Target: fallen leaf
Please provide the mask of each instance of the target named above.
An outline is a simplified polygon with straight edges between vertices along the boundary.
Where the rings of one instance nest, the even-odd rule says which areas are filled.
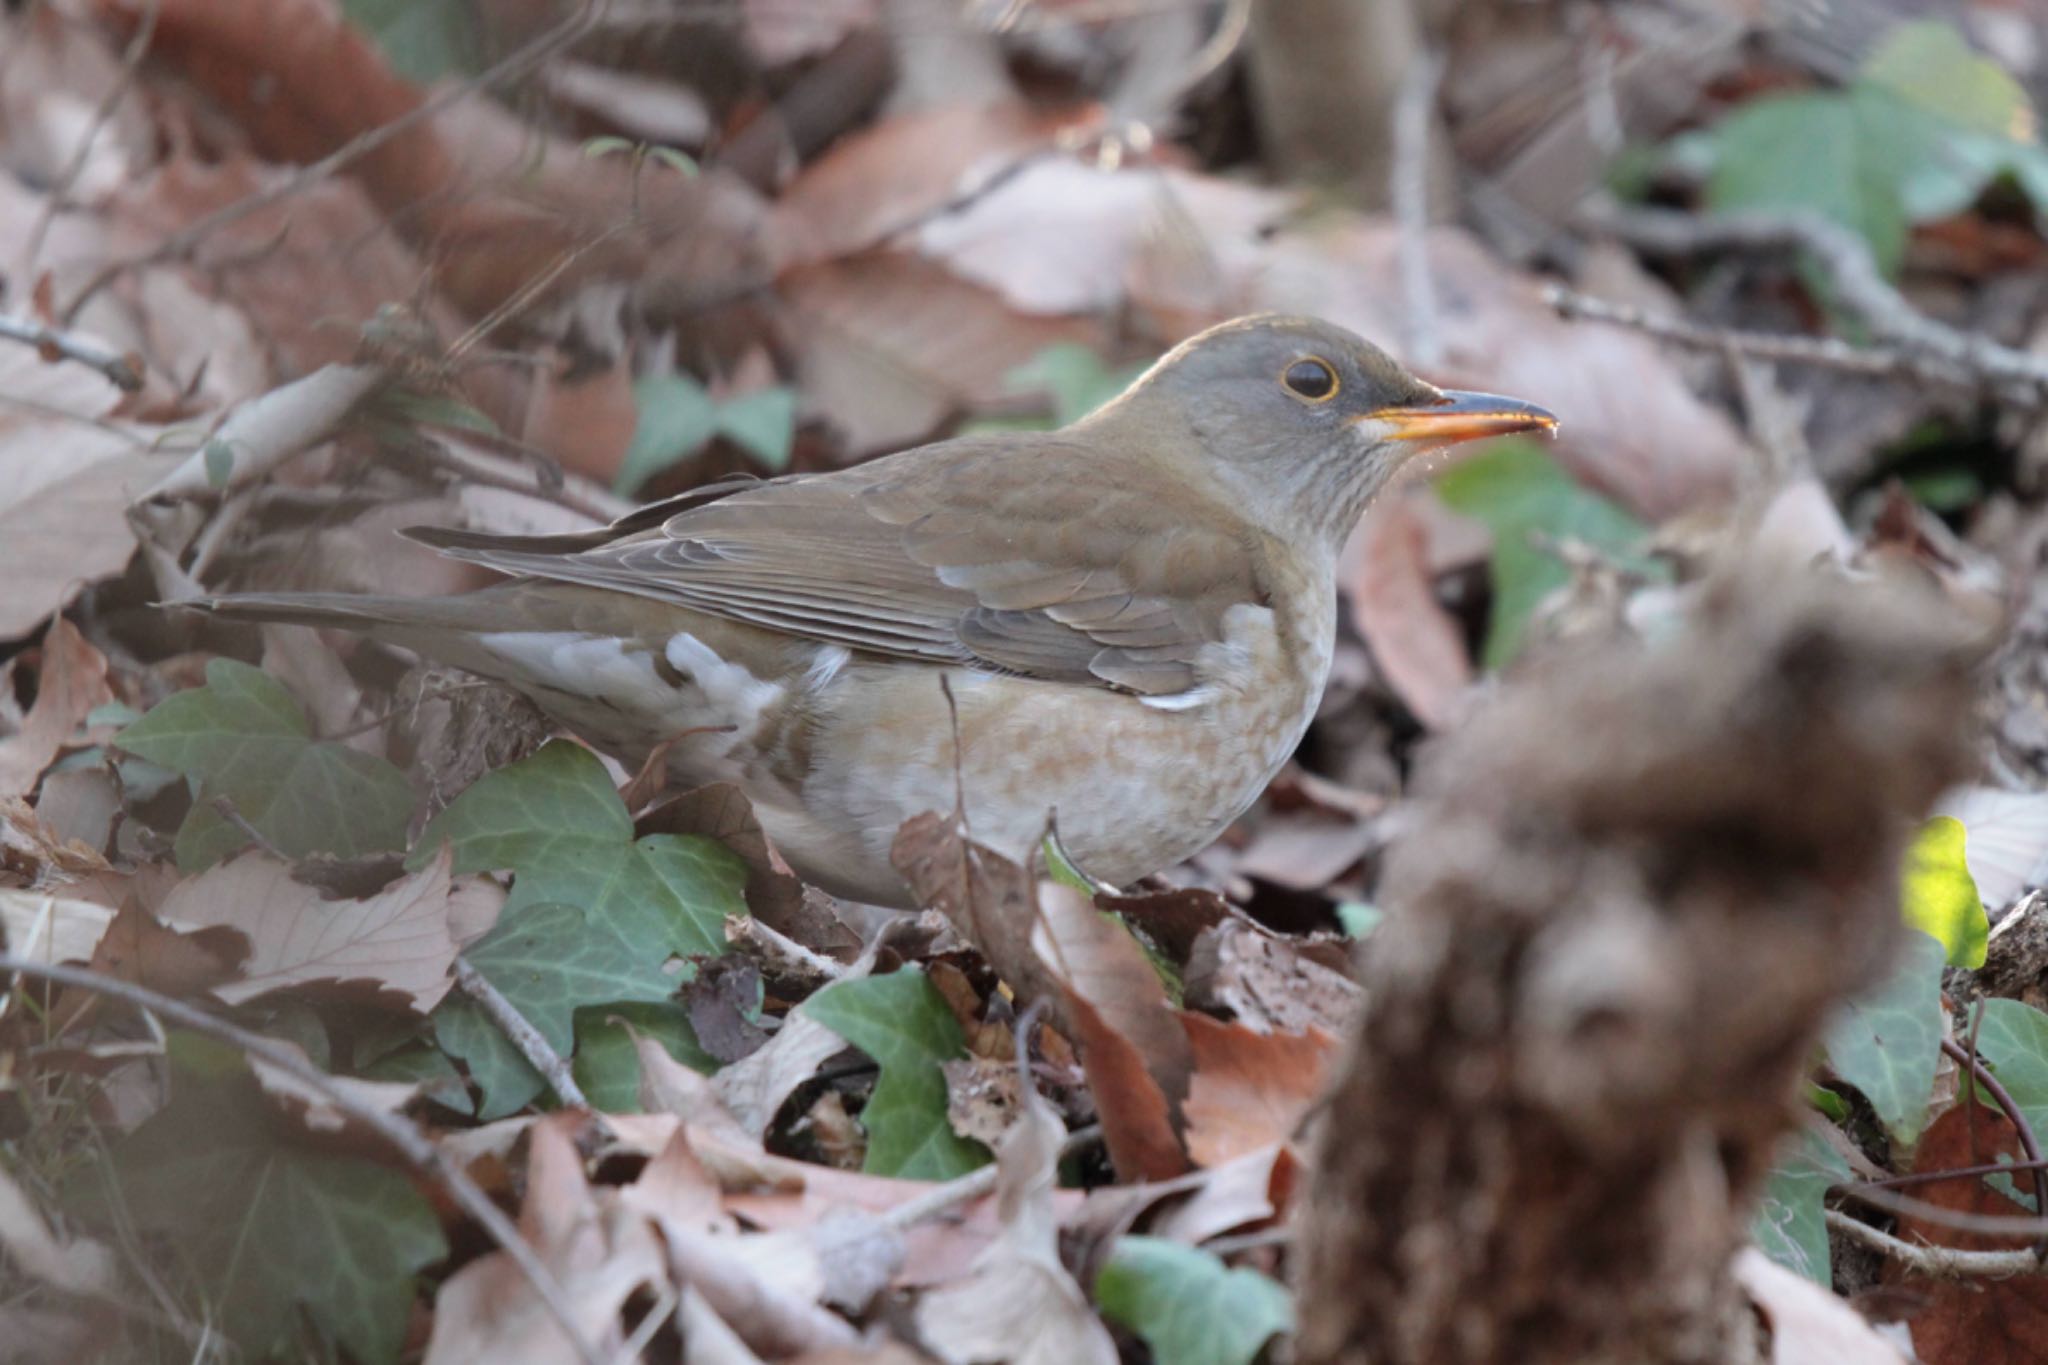
[[[69,621],[60,616],[53,621],[42,643],[42,661],[35,700],[19,732],[0,741],[0,797],[26,795],[94,708],[114,699],[107,681],[108,660],[84,638]]]
[[[1302,1121],[1322,1091],[1336,1042],[1320,1031],[1302,1035],[1262,1033],[1185,1010],[1178,1016],[1192,1046],[1194,1069],[1185,1106],[1187,1151],[1199,1166],[1215,1166],[1271,1146],[1292,1142]]]
[[[1454,717],[1457,703],[1474,675],[1461,628],[1436,598],[1428,555],[1429,533],[1412,497],[1396,494],[1379,498],[1356,531],[1360,548],[1355,573],[1347,585],[1352,622],[1371,649],[1374,661],[1401,700],[1429,729],[1443,729]]]
[[[1252,1150],[1209,1167],[1194,1192],[1159,1215],[1149,1226],[1150,1234],[1195,1246],[1230,1231],[1270,1221],[1286,1212],[1300,1173],[1300,1164],[1287,1144],[1276,1143],[1264,1148]]]
[[[88,962],[114,918],[114,911],[98,902],[42,892],[0,888],[0,940],[11,955],[47,963]]]
[[[1193,1062],[1188,1040],[1176,1023],[1158,975],[1131,934],[1071,887],[1045,881],[1038,886],[1040,915],[1032,934],[1032,948],[1062,984],[1066,1018],[1072,1027],[1113,1163],[1123,1179],[1167,1179],[1188,1168],[1178,1131]]]
[[[1296,196],[1235,181],[1141,163],[1108,170],[1069,156],[1042,158],[959,213],[940,216],[920,227],[918,248],[962,276],[996,290],[1013,306],[1032,314],[1084,314],[1110,310],[1123,304],[1142,265],[1153,297],[1162,294],[1164,262],[1179,256],[1172,284],[1181,310],[1228,316],[1249,298],[1261,243],[1296,207]]]
[[[1888,1262],[1885,1282],[1910,1285],[1922,1295],[1923,1309],[1909,1320],[1914,1348],[1924,1365],[2030,1365],[2048,1357],[2048,1284],[2035,1277],[1957,1282],[1925,1279]],[[1965,1103],[1948,1110],[1930,1125],[1913,1153],[1915,1173],[1956,1169],[2021,1157],[2016,1132],[2000,1114]],[[2029,1212],[1983,1179],[1929,1183],[1913,1191],[1917,1197],[1940,1208],[1961,1213],[2024,1217]],[[1902,1215],[1896,1234],[1909,1240],[1962,1249],[2008,1249],[2021,1244],[2015,1238],[1960,1231],[1926,1219]],[[2023,1176],[2019,1188],[2031,1188]]]
[[[619,1312],[633,1295],[668,1282],[665,1256],[645,1217],[614,1198],[600,1199],[588,1185],[574,1135],[581,1116],[567,1113],[547,1116],[531,1125],[520,1230],[563,1289],[580,1333],[604,1351],[615,1351],[623,1338]],[[427,1365],[469,1365],[483,1360],[502,1365],[577,1365],[579,1356],[525,1274],[504,1252],[494,1251],[465,1265],[440,1287],[425,1357]]]
[[[260,853],[247,853],[181,883],[160,907],[159,919],[179,930],[228,926],[245,934],[252,948],[240,979],[213,988],[218,997],[234,1005],[276,990],[317,984],[350,987],[396,996],[421,1013],[431,1010],[449,991],[456,947],[448,926],[451,885],[449,852],[444,846],[430,863],[370,899],[324,902],[315,890],[291,879],[291,867]]]
[[[948,1365],[1000,1360],[1020,1365],[1112,1365],[1119,1358],[1113,1341],[1060,1261],[1054,1195],[1063,1130],[1044,1100],[1030,1086],[1021,1086],[1024,1108],[998,1148],[998,1199],[1002,1231],[998,1239],[981,1254],[965,1278],[929,1292],[916,1307],[916,1323],[926,1345]]]
[[[1107,331],[1092,319],[1031,317],[1014,310],[992,292],[952,275],[941,265],[909,254],[883,252],[791,270],[778,283],[778,295],[792,318],[802,388],[809,401],[844,434],[850,451],[859,454],[895,449],[929,438],[954,416],[1015,403],[1008,375],[1053,345],[1068,342],[1106,350]]]
[[[1753,1247],[1746,1247],[1735,1257],[1734,1276],[1771,1333],[1769,1365],[1908,1365],[1900,1350],[1878,1334],[1858,1312],[1833,1291],[1774,1263]]]
[[[1224,1012],[1258,1033],[1301,1034],[1317,1029],[1333,1037],[1347,1035],[1362,1003],[1362,991],[1346,972],[1335,970],[1312,954],[1313,946],[1299,938],[1277,936],[1243,916],[1223,920],[1199,936],[1186,958],[1185,990],[1189,1003]]]

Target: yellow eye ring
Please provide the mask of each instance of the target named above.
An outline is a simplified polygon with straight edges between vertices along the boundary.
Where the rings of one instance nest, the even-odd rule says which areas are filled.
[[[1306,402],[1317,404],[1328,402],[1336,396],[1341,386],[1334,368],[1320,357],[1306,357],[1293,362],[1281,373],[1280,382],[1292,395]]]

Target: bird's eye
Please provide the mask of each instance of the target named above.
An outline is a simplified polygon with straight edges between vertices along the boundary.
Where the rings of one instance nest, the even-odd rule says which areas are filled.
[[[1337,375],[1328,363],[1318,358],[1309,358],[1294,362],[1283,372],[1282,381],[1286,388],[1298,397],[1317,403],[1327,401],[1337,393],[1339,385]]]

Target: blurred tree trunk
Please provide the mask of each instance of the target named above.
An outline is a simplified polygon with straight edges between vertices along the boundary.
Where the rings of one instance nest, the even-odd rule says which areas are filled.
[[[1394,160],[1395,111],[1408,73],[1424,55],[1425,29],[1411,0],[1268,0],[1253,7],[1249,35],[1249,71],[1255,114],[1271,163],[1284,177],[1340,182],[1368,209],[1386,209]],[[1433,118],[1428,177],[1433,218],[1447,217],[1454,203],[1453,167],[1439,121]]]
[[[1762,1180],[1798,1112],[1798,1087],[1830,1009],[1884,972],[1898,935],[1899,851],[1910,821],[1966,769],[1971,650],[1932,607],[1761,573],[1713,589],[1677,639],[1588,651],[1536,672],[1445,742],[1424,784],[1424,816],[1394,853],[1381,888],[1390,915],[1365,944],[1366,1013],[1322,1122],[1300,1249],[1299,1365],[1731,1365],[1763,1359],[1757,1318],[1730,1272]]]

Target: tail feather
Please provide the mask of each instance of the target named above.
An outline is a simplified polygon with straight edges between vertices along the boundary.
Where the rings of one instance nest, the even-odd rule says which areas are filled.
[[[483,593],[454,597],[401,597],[322,592],[300,593],[251,593],[192,599],[169,604],[179,608],[200,610],[223,619],[334,628],[367,634],[379,634],[392,628],[476,630]]]

